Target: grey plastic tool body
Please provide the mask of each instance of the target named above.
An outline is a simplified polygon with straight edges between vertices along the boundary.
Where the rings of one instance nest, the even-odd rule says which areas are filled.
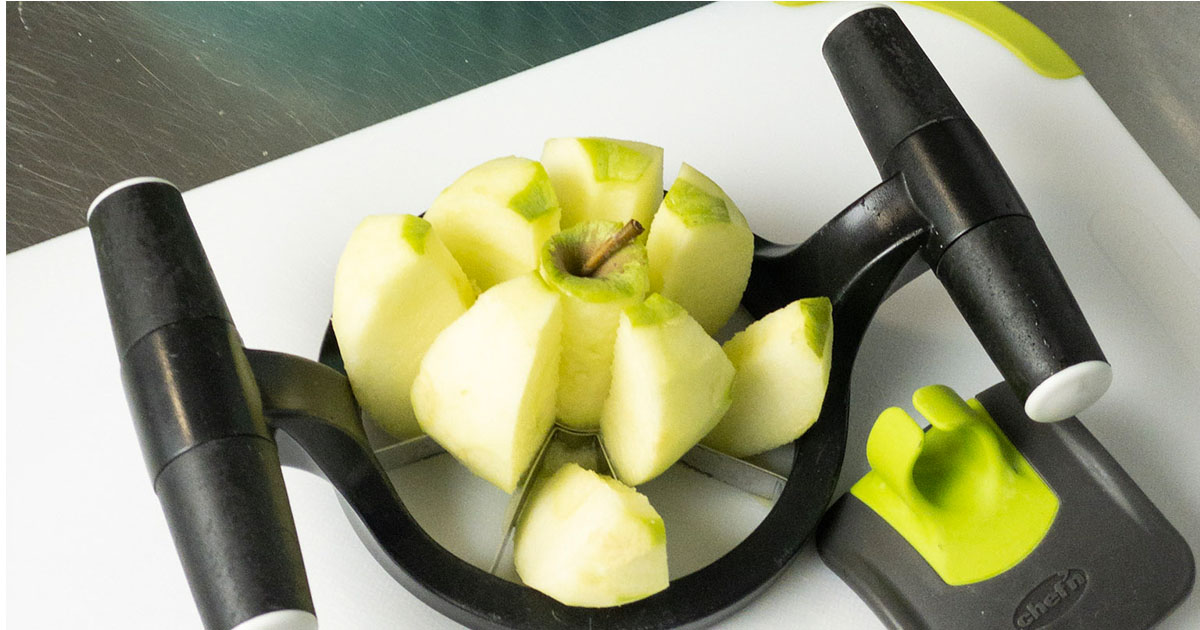
[[[999,427],[1061,500],[1053,525],[1036,549],[1016,566],[994,578],[964,586],[948,586],[916,550],[879,515],[851,493],[844,495],[829,511],[818,530],[817,543],[821,558],[864,600],[888,627],[908,630],[1013,629],[1133,630],[1152,626],[1178,604],[1192,588],[1195,572],[1193,555],[1185,540],[1105,449],[1075,417],[1051,425],[1028,420],[1019,401],[1006,384],[998,384],[976,396]]]

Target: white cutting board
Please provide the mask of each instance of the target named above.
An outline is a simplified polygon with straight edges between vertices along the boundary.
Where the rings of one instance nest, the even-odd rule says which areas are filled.
[[[665,146],[668,183],[684,159],[720,182],[745,212],[756,232],[778,241],[800,241],[879,179],[819,53],[825,31],[852,7],[844,4],[793,8],[759,3],[709,6],[190,192],[184,195],[246,345],[314,357],[330,310],[331,282],[340,249],[355,224],[367,213],[422,211],[443,187],[476,163],[507,154],[537,157],[545,137],[606,134]],[[898,10],[992,145],[1031,210],[1115,369],[1114,387],[1082,419],[1196,549],[1200,544],[1200,447],[1200,223],[1084,79],[1052,80],[1037,75],[994,40],[952,18],[902,4]],[[88,233],[80,230],[7,256],[7,616],[12,628],[200,628],[199,621],[140,455],[125,401]],[[865,470],[862,453],[869,424],[884,406],[906,404],[913,389],[940,381],[969,396],[1001,379],[935,280],[927,274],[885,303],[865,341],[854,377],[851,438],[842,488]],[[318,614],[327,630],[454,627],[395,584],[356,541],[327,483],[290,469],[286,476]],[[771,589],[721,627],[775,628],[800,622],[824,628],[880,627],[873,615],[819,560],[810,547]],[[1200,598],[1192,595],[1163,627],[1200,628]],[[694,520],[720,532],[719,510],[697,508]]]

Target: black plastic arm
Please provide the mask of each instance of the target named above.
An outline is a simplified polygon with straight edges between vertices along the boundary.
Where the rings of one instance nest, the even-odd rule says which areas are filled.
[[[779,245],[757,236],[752,272],[742,304],[756,317],[762,317],[800,297],[827,296],[836,304],[843,303],[860,282],[884,283],[874,304],[868,306],[868,320],[883,299],[901,268],[891,269],[894,275],[879,277],[878,263],[904,244],[916,243],[903,249],[911,259],[927,239],[928,225],[916,212],[901,177],[897,176],[885,181],[864,195],[824,225],[805,242],[798,245]]]

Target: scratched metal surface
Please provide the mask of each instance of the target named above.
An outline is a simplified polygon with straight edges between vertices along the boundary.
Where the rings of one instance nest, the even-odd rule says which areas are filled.
[[[515,3],[457,4],[19,3],[6,3],[7,64],[6,251],[13,251],[83,226],[85,209],[93,196],[115,181],[149,172],[168,178],[186,190],[401,114],[694,8],[701,3]],[[1200,204],[1200,3],[1042,3],[1010,3],[1052,36],[1078,61],[1093,85],[1194,210]]]
[[[6,247],[9,252],[83,226],[85,210],[93,197],[110,184],[128,177],[153,173],[189,189],[432,103],[694,8],[703,3],[490,3],[486,4],[364,3],[11,3],[6,3],[7,65]]]

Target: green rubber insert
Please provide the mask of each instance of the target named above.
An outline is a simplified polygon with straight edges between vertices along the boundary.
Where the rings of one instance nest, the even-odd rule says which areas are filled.
[[[543,166],[539,163],[535,163],[536,171],[526,188],[516,194],[510,199],[508,206],[531,222],[553,211],[558,208],[558,203],[550,180]]]
[[[632,183],[638,181],[652,162],[652,158],[636,150],[606,139],[598,138],[582,138],[577,140],[592,161],[595,181],[600,182],[613,180]]]
[[[664,198],[665,207],[680,218],[689,228],[711,223],[730,223],[729,212],[724,200],[708,193],[690,182],[677,178]]]
[[[913,395],[913,406],[932,423],[927,433],[901,408],[889,408],[879,416],[867,441],[867,457],[872,469],[850,491],[906,539],[947,584],[957,587],[993,578],[1016,565],[1038,546],[1053,522],[1059,506],[1058,498],[1016,449],[976,400],[964,401],[945,385],[923,387]]]
[[[431,224],[422,218],[412,215],[405,215],[402,220],[401,229],[401,237],[406,241],[416,254],[421,255],[425,254],[425,245],[427,236],[431,228]]]
[[[1019,14],[998,2],[907,2],[953,17],[977,29],[1003,45],[1019,59],[1039,74],[1050,78],[1063,79],[1081,75],[1083,71],[1057,43],[1037,27]],[[801,6],[815,4],[817,2],[776,2],[785,6]]]
[[[805,320],[805,334],[807,343],[818,358],[823,358],[826,341],[832,327],[832,307],[829,298],[825,297],[806,298],[799,301],[799,306]]]

